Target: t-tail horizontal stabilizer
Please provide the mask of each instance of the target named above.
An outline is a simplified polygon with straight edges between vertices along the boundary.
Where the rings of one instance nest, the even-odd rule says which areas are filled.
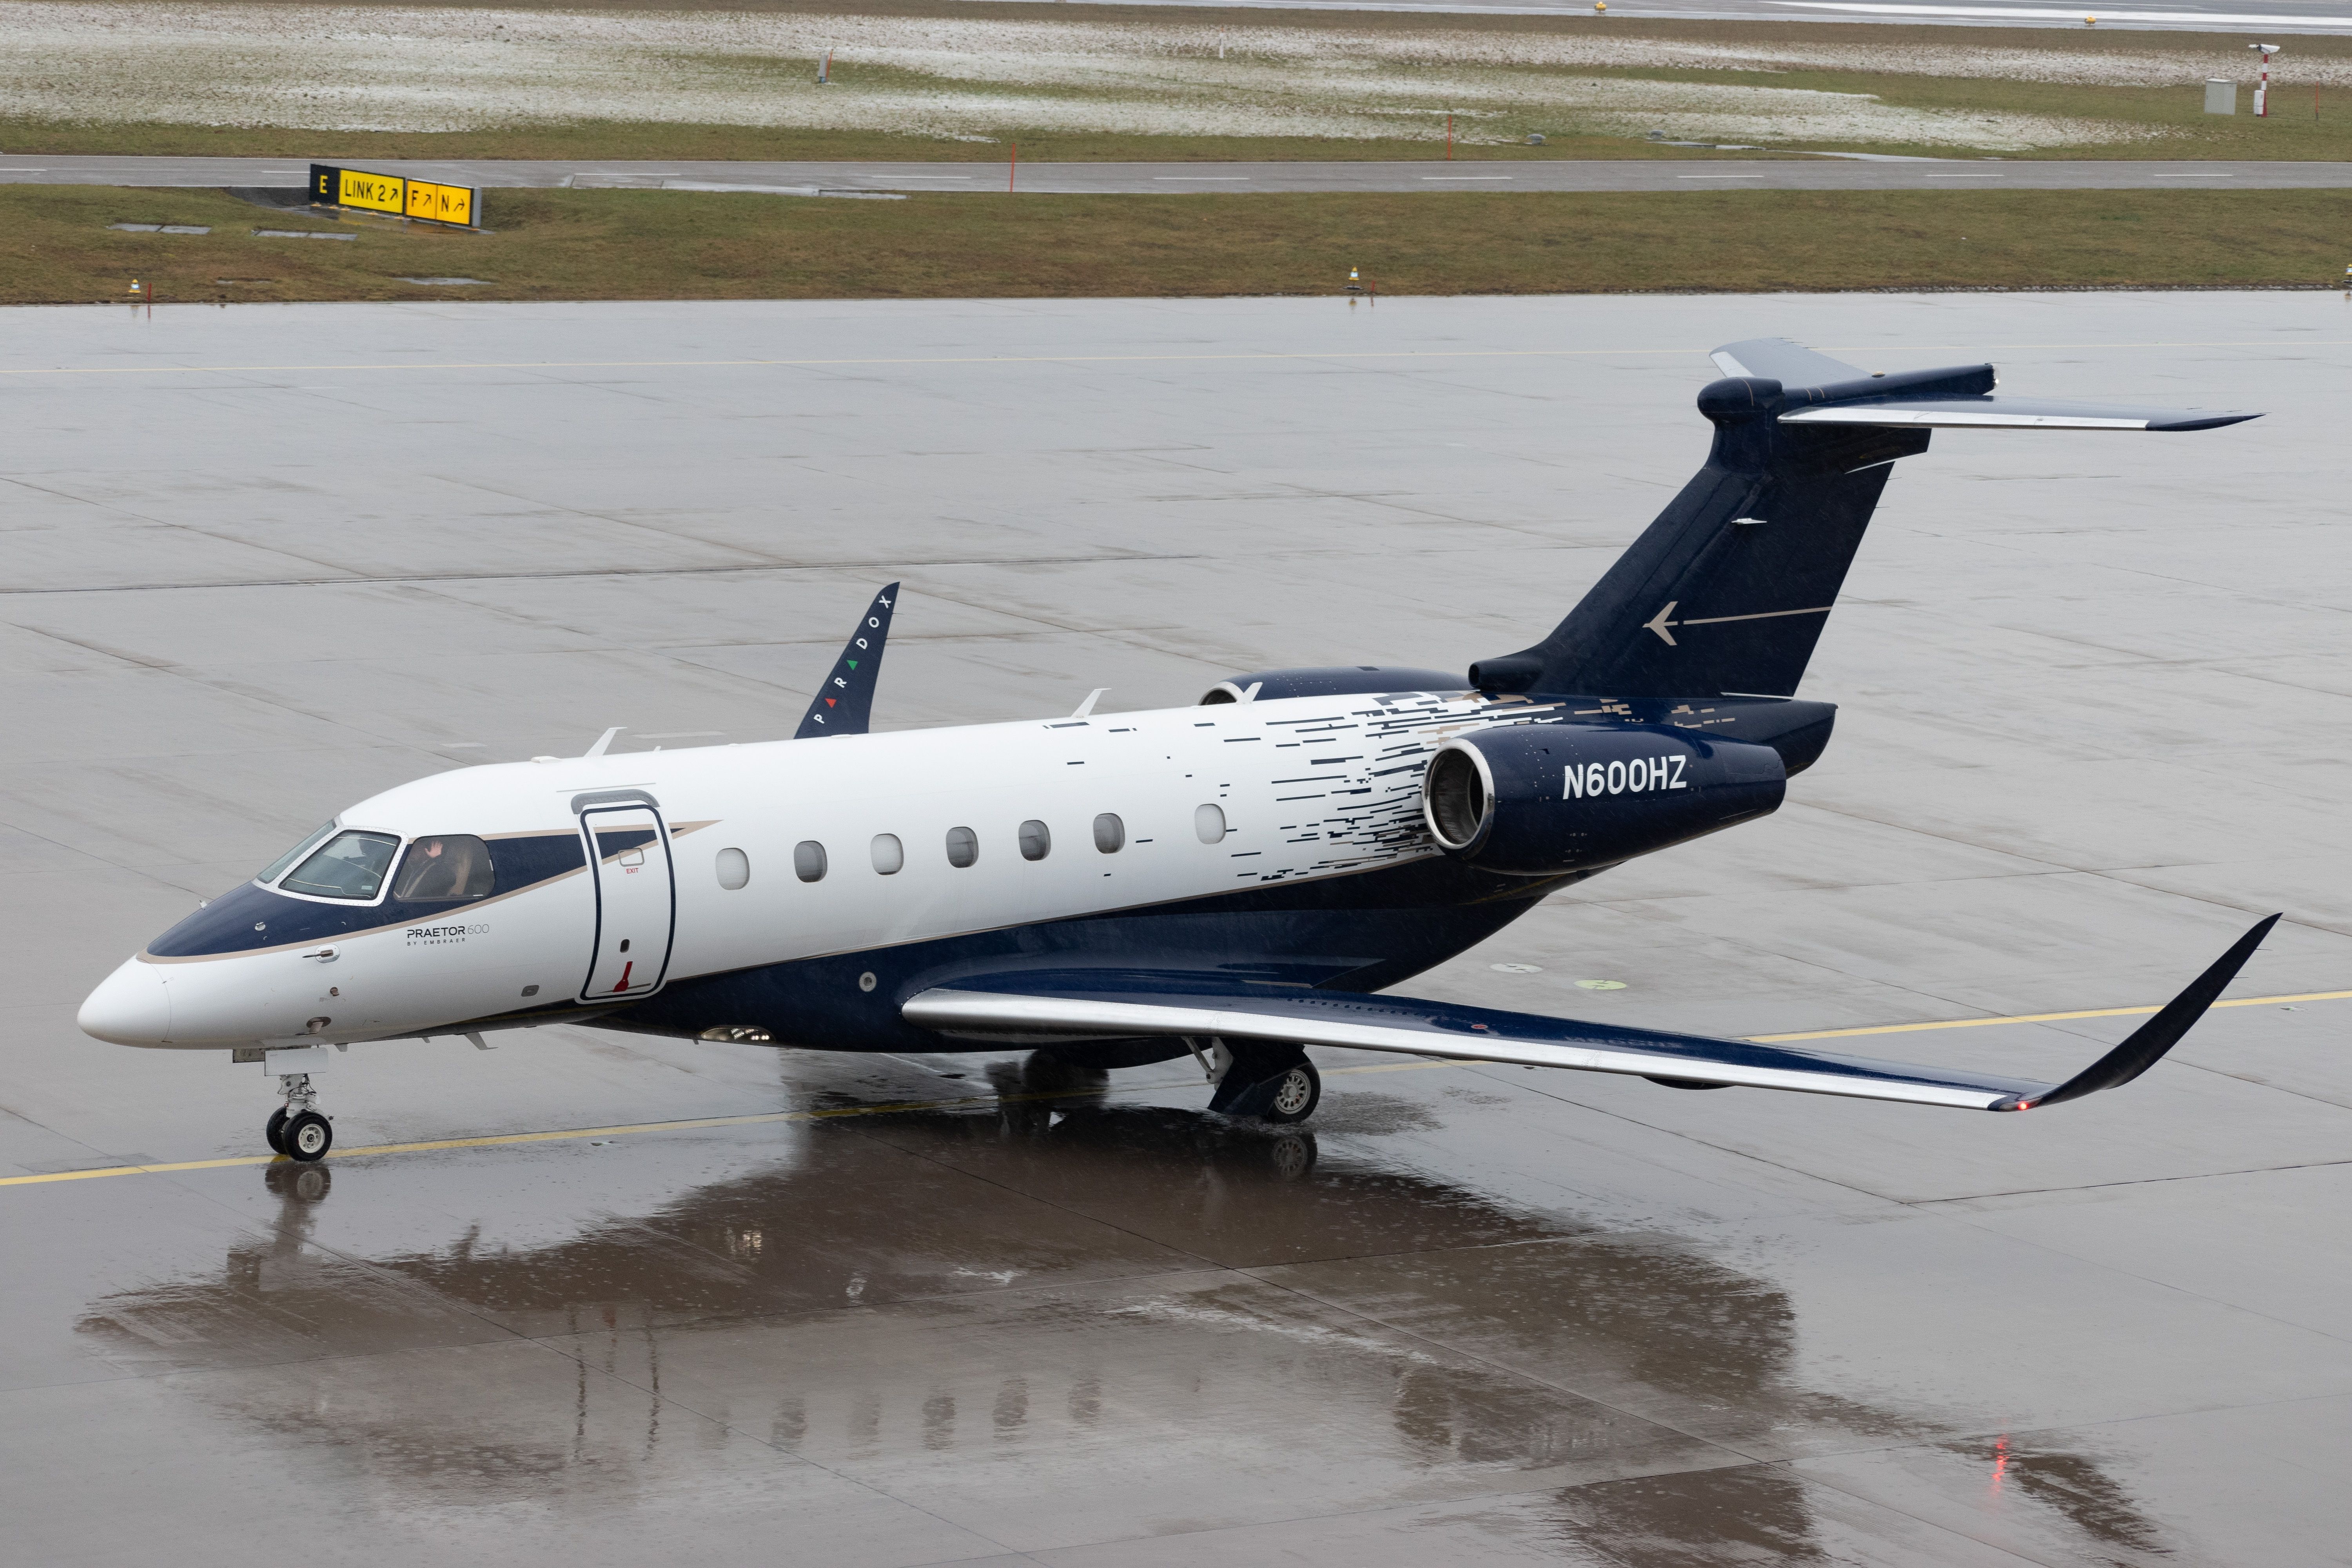
[[[2257,414],[2059,400],[1994,396],[1995,369],[1990,364],[1874,375],[1784,340],[1758,340],[1718,348],[1710,357],[1727,376],[1779,381],[1787,406],[1778,416],[1780,424],[1843,424],[1896,427],[2091,429],[2184,431],[2217,427],[2260,417]]]
[[[1727,375],[1700,391],[1697,406],[1716,428],[1706,465],[1545,640],[1521,652],[1474,665],[1471,684],[1488,692],[1678,699],[1728,693],[1793,696],[1896,458],[1925,451],[1936,427],[2177,431],[2211,428],[2256,417],[2253,414],[1995,396],[1993,366],[1983,364],[1874,375],[1784,340],[1754,340],[1717,349],[1712,358]]]
[[[1448,1059],[1626,1074],[1678,1089],[1750,1087],[1970,1110],[2016,1110],[2053,1104],[2131,1081],[2173,1047],[2230,983],[2280,917],[2263,921],[2129,1039],[2063,1085],[1822,1052],[1769,1043],[1674,1033],[1395,997],[1313,990],[1275,992],[1237,974],[1206,970],[1038,970],[968,976],[908,999],[901,1011],[909,1023],[960,1037],[1024,1043],[1137,1038],[1218,1039],[1233,1047],[1294,1050],[1302,1044]]]
[[[873,699],[899,584],[894,582],[877,595],[806,712],[793,738],[866,733],[869,728]]]

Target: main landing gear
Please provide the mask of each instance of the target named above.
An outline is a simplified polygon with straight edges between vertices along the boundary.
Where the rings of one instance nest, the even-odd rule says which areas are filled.
[[[265,1126],[265,1136],[272,1150],[299,1163],[311,1163],[322,1159],[332,1146],[332,1126],[327,1118],[316,1110],[316,1096],[307,1073],[284,1074],[278,1079],[288,1103],[271,1115]]]
[[[1266,1109],[1261,1114],[1264,1120],[1277,1124],[1303,1121],[1311,1115],[1318,1105],[1321,1089],[1319,1075],[1311,1062],[1302,1061],[1286,1069],[1276,1083]]]
[[[1235,1117],[1254,1117],[1274,1125],[1297,1123],[1309,1118],[1319,1104],[1321,1089],[1319,1074],[1298,1046],[1275,1047],[1247,1043],[1236,1047],[1218,1038],[1210,1040],[1211,1052],[1203,1055],[1197,1041],[1187,1037],[1185,1044],[1202,1063],[1216,1088],[1209,1109]]]

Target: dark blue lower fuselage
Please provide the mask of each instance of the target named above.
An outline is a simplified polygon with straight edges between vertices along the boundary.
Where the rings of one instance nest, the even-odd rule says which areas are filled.
[[[669,1036],[698,1037],[713,1030],[752,1027],[780,1045],[842,1051],[935,1051],[992,1048],[913,1026],[899,1016],[908,996],[976,975],[1102,966],[1220,973],[1255,984],[1368,993],[1385,988],[1465,951],[1531,910],[1545,895],[1591,873],[1538,879],[1485,873],[1446,858],[1431,858],[1350,875],[1273,886],[1107,914],[1034,923],[883,948],[832,954],[679,981],[645,1001],[596,1016],[599,1026]]]

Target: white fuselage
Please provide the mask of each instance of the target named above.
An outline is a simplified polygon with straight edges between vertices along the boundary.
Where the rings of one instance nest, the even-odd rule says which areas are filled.
[[[397,836],[407,852],[428,834],[554,844],[587,834],[598,847],[556,874],[463,903],[420,906],[310,898],[249,884],[236,891],[235,931],[174,948],[184,925],[120,968],[84,1005],[83,1027],[117,1043],[200,1049],[379,1038],[530,1021],[531,1013],[628,1004],[686,980],[1354,872],[1434,854],[1421,816],[1419,789],[1430,752],[1451,734],[1529,718],[1530,705],[1452,693],[1300,699],[892,733],[477,766],[417,780],[351,806],[339,826]],[[633,826],[655,837],[624,853],[595,833]],[[950,834],[970,831],[971,863],[951,863]],[[1027,824],[1044,824],[1043,856],[1024,856]],[[814,857],[803,845],[822,846],[824,874],[807,880]]]

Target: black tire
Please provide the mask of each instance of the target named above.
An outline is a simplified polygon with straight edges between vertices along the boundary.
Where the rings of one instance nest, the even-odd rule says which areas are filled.
[[[284,1153],[292,1160],[302,1163],[315,1162],[324,1157],[332,1143],[331,1127],[327,1119],[314,1111],[305,1111],[289,1119],[281,1134]]]
[[[287,1152],[283,1141],[283,1131],[289,1117],[289,1110],[281,1105],[268,1120],[265,1129],[265,1137],[269,1147],[276,1152],[282,1154]]]
[[[272,1163],[265,1169],[264,1177],[266,1188],[276,1197],[307,1203],[318,1203],[330,1192],[332,1176],[331,1168],[322,1163],[298,1163],[290,1161]]]
[[[1311,1116],[1318,1104],[1321,1091],[1319,1075],[1312,1064],[1303,1060],[1286,1070],[1276,1082],[1272,1095],[1262,1119],[1272,1124],[1287,1124],[1302,1121]]]
[[[1313,1133],[1290,1133],[1271,1139],[1270,1162],[1275,1177],[1281,1181],[1297,1181],[1307,1175],[1314,1167],[1318,1153]]]

